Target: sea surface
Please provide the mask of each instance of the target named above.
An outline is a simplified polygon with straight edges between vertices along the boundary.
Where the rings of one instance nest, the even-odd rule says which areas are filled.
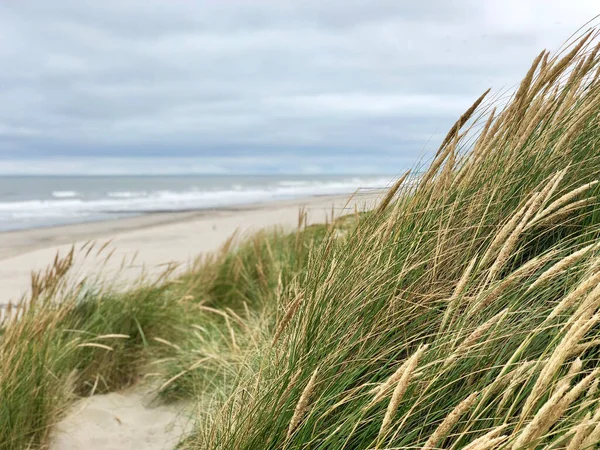
[[[0,231],[27,229],[110,219],[150,213],[207,209],[320,195],[343,194],[384,188],[392,179],[394,175],[352,176],[180,176],[0,176]]]

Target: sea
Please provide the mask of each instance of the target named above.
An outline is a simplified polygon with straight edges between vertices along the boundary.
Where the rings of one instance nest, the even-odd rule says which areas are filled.
[[[179,175],[175,176],[0,176],[0,231],[20,230],[94,221],[99,221],[146,214],[221,208],[313,196],[339,194],[348,194],[384,188],[393,179],[393,175],[349,176],[338,175],[234,176]]]

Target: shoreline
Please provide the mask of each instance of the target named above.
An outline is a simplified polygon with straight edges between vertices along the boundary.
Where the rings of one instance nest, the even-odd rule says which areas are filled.
[[[317,200],[322,201],[330,200],[334,202],[342,198],[349,198],[353,195],[358,198],[367,197],[371,198],[377,195],[382,190],[375,189],[355,194],[342,194],[332,195],[324,194],[290,199],[247,203],[227,206],[181,210],[157,211],[142,212],[133,216],[119,217],[74,223],[13,230],[0,231],[0,261],[34,250],[52,245],[62,245],[75,241],[83,241],[107,238],[115,234],[212,217],[219,217],[238,214],[244,212],[283,207],[294,205],[310,204]]]
[[[30,287],[31,273],[45,269],[52,263],[57,255],[66,255],[74,245],[76,252],[87,242],[95,241],[100,244],[109,242],[107,251],[90,257],[77,257],[74,266],[77,277],[110,280],[111,285],[124,287],[142,277],[153,277],[159,275],[168,264],[175,264],[183,270],[199,256],[218,250],[224,242],[237,232],[242,235],[259,229],[277,226],[287,230],[297,226],[299,210],[303,208],[307,214],[307,224],[322,223],[331,219],[332,213],[337,217],[354,211],[355,207],[361,210],[367,209],[380,194],[380,189],[352,194],[312,196],[301,198],[181,212],[167,212],[151,213],[138,216],[33,229],[0,232],[0,282],[3,288],[0,298],[0,305],[15,301],[27,294]],[[111,260],[106,260],[106,252],[112,252]]]

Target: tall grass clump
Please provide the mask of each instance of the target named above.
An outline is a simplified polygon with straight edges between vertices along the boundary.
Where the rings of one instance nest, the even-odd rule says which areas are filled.
[[[311,249],[319,245],[328,233],[326,225],[304,226],[305,214],[300,211],[297,231],[291,234],[279,229],[262,230],[238,241],[234,235],[218,253],[201,258],[193,268],[178,280],[187,304],[194,311],[188,318],[188,331],[166,359],[157,361],[155,366],[163,381],[159,389],[160,396],[167,401],[195,398],[221,398],[229,391],[231,383],[240,377],[251,356],[262,352],[262,344],[276,333],[275,327],[286,321],[285,317],[277,324],[277,315],[285,316],[285,310],[294,309],[294,300],[289,306],[284,300],[294,288],[294,284],[304,279]],[[335,228],[339,230],[348,225],[340,225]]]
[[[57,259],[46,272],[32,276],[32,293],[17,306],[11,306],[2,323],[0,339],[0,449],[42,448],[47,445],[52,426],[62,417],[69,406],[79,397],[121,389],[136,382],[148,360],[160,354],[160,347],[155,339],[177,339],[185,312],[178,298],[166,282],[159,285],[141,284],[125,292],[116,293],[97,288],[92,289],[69,281],[74,252]]]
[[[226,395],[214,406],[215,411],[201,417],[193,434],[180,444],[184,449],[389,449],[393,448],[454,449],[594,448],[600,436],[599,378],[600,332],[600,129],[600,87],[597,31],[591,30],[558,55],[541,52],[506,105],[485,106],[485,93],[452,127],[417,183],[400,182],[375,211],[359,216],[342,240],[328,232],[304,254],[302,266],[285,289],[277,289],[276,276],[263,283],[258,266],[236,278],[226,269],[223,279],[227,281],[206,298],[223,298],[232,310],[242,303],[277,303],[276,307],[256,308],[268,317],[252,324],[261,330],[252,334],[256,351],[242,355]],[[251,323],[240,317],[240,327]]]

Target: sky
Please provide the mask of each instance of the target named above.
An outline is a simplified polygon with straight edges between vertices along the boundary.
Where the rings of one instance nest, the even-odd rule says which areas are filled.
[[[489,86],[498,94],[513,89],[541,49],[558,49],[565,40],[600,12],[598,1],[528,0],[148,0],[0,0],[0,174],[267,173],[395,173],[413,165],[432,151],[458,116]]]

